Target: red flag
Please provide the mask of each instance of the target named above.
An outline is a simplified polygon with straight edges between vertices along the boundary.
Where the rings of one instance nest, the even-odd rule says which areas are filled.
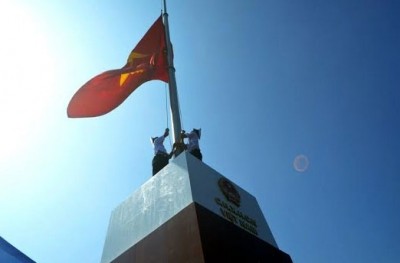
[[[169,81],[168,72],[168,66],[166,52],[165,30],[161,15],[150,28],[130,54],[127,61],[126,65],[120,69],[110,70],[94,77],[81,87],[74,95],[68,105],[67,113],[69,118],[94,117],[106,114],[117,107],[137,88],[146,81],[154,80]]]

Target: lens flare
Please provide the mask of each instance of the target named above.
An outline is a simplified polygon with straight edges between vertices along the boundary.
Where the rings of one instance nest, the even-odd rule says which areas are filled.
[[[296,156],[293,162],[293,166],[296,171],[299,172],[305,172],[308,168],[309,164],[309,161],[306,155],[301,154]]]

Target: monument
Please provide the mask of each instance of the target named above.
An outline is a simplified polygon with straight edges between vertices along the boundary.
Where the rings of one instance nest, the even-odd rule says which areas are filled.
[[[102,255],[101,263],[156,262],[265,262],[287,263],[292,262],[290,256],[279,249],[255,197],[204,163],[200,161],[187,152],[183,152],[173,160],[163,169],[144,184],[112,212]]]
[[[249,193],[201,161],[179,148],[170,163],[144,184],[112,212],[102,255],[101,263],[182,262],[261,262],[284,263],[292,262],[290,256],[279,249],[277,244],[255,198]],[[164,0],[164,11],[132,51],[129,56],[126,64],[121,68],[104,72],[91,79],[78,90],[72,98],[68,106],[67,113],[70,118],[95,117],[108,113],[120,105],[134,90],[147,81],[160,80],[169,83],[170,106],[173,143],[181,143],[181,125],[172,48],[169,35],[168,16]]]

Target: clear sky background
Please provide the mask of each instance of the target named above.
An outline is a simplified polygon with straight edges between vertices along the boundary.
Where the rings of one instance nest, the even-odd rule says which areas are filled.
[[[256,197],[280,248],[289,254],[295,263],[379,262],[400,263],[400,152],[400,5],[398,1],[383,0],[293,1],[284,0],[220,1],[169,1],[168,5],[171,38],[174,46],[176,74],[184,130],[202,128],[201,149],[206,163]],[[165,84],[159,81],[145,83],[114,111],[101,117],[85,119],[67,119],[66,110],[70,98],[86,81],[103,71],[123,67],[129,53],[160,14],[162,5],[161,0],[86,0],[56,1],[0,0],[0,121],[0,235],[39,263],[94,263],[100,261],[111,211],[151,177],[152,148],[149,137],[161,134],[168,124]],[[306,156],[309,162],[306,171],[296,171],[293,160],[300,155]],[[165,145],[169,151],[172,143],[168,140]]]

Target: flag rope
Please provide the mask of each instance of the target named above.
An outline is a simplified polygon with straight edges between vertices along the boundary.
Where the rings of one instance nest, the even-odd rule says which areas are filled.
[[[169,128],[169,123],[168,118],[169,120],[168,111],[168,90],[167,83],[164,83],[165,97],[165,102],[166,118],[166,127]],[[172,137],[168,136],[170,147],[172,148],[171,138]]]

